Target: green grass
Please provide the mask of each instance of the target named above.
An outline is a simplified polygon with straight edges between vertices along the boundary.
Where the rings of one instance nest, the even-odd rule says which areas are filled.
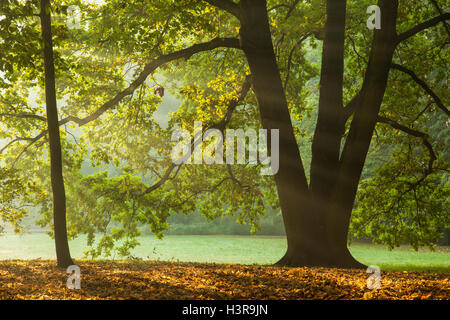
[[[431,251],[427,248],[423,248],[416,251],[409,246],[402,246],[391,251],[388,250],[385,246],[362,243],[355,243],[350,249],[354,257],[367,265],[378,265],[382,270],[401,271],[433,272],[436,273],[450,273],[450,247],[436,247],[434,251]]]
[[[250,236],[176,236],[166,236],[162,241],[150,236],[144,236],[139,238],[141,245],[132,252],[133,256],[148,260],[175,261],[187,261],[242,264],[273,264],[284,254],[286,247],[285,237]],[[433,252],[423,248],[417,252],[407,246],[403,246],[392,251],[387,250],[386,247],[364,243],[354,243],[350,249],[355,258],[368,265],[377,265],[383,270],[433,272],[450,273],[450,247],[439,247]],[[0,260],[19,259],[55,259],[54,246],[53,240],[43,233],[16,235],[8,234],[0,236]],[[87,250],[85,238],[81,238],[70,242],[72,256],[76,259],[85,258],[83,252]],[[119,260],[124,258],[116,256],[108,258]]]

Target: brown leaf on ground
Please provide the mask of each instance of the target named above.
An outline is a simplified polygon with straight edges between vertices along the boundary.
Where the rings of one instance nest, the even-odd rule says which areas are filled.
[[[381,272],[381,288],[372,290],[367,288],[367,280],[370,275],[363,270],[355,270],[316,268],[284,268],[269,266],[231,265],[196,263],[148,262],[82,262],[78,264],[81,270],[81,289],[68,289],[66,283],[69,276],[64,269],[57,268],[54,261],[35,260],[31,261],[0,261],[0,299],[179,299],[202,300],[206,299],[281,300],[322,299],[450,299],[450,284],[449,275],[406,272]]]

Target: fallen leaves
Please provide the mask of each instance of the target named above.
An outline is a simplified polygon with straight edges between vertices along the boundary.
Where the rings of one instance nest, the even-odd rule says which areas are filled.
[[[202,300],[207,299],[227,299],[262,300],[266,299],[283,300],[316,299],[450,299],[450,283],[448,275],[410,272],[381,272],[381,289],[371,290],[367,288],[366,282],[369,275],[363,270],[355,270],[316,268],[284,268],[268,266],[227,265],[219,264],[156,262],[80,262],[81,274],[81,290],[71,290],[66,287],[68,275],[64,269],[57,268],[55,261],[32,260],[34,261],[0,261],[0,299],[182,299]]]

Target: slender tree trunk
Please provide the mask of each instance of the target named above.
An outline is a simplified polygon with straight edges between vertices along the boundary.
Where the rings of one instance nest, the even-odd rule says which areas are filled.
[[[50,151],[51,173],[51,179],[53,198],[54,231],[57,261],[58,266],[66,268],[70,265],[73,265],[68,244],[66,225],[66,203],[65,190],[62,169],[62,157],[57,106],[55,83],[55,76],[51,27],[50,4],[50,0],[41,0],[41,10],[40,15],[41,21],[42,35],[44,46],[45,83],[46,105]]]

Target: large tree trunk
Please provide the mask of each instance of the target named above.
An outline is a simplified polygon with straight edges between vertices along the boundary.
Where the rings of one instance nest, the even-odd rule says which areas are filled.
[[[382,29],[375,32],[371,57],[357,111],[342,156],[340,156],[341,141],[346,119],[342,99],[345,19],[346,0],[327,0],[327,21],[325,33],[318,122],[313,143],[313,159],[311,171],[311,185],[309,189],[296,141],[273,47],[267,14],[266,1],[254,0],[240,0],[241,43],[249,64],[253,78],[253,87],[257,100],[264,129],[280,129],[280,167],[275,179],[286,231],[288,246],[286,254],[278,263],[279,265],[298,266],[318,266],[352,268],[363,268],[364,266],[352,257],[347,247],[348,227],[358,184],[373,132],[378,112],[383,98],[389,71],[389,67],[395,47],[395,26],[397,7],[396,1],[380,1],[383,12]]]
[[[55,76],[51,27],[50,6],[49,0],[41,0],[41,11],[40,15],[44,50],[45,82],[46,106],[50,151],[51,173],[51,179],[53,198],[54,231],[57,261],[58,266],[65,268],[73,264],[70,253],[68,243],[66,225],[66,203],[65,190],[62,169],[62,158],[58,116],[56,95],[55,82]]]

